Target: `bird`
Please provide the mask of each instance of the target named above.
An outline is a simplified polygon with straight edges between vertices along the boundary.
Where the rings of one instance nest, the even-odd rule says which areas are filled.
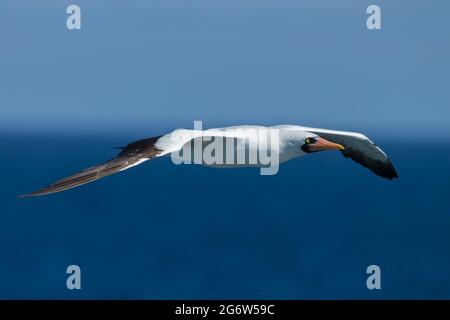
[[[149,160],[164,156],[171,155],[173,160],[178,161],[184,157],[190,158],[198,145],[203,153],[215,141],[223,140],[222,145],[232,146],[230,150],[224,147],[222,155],[218,147],[214,154],[222,160],[212,163],[201,159],[200,164],[213,167],[267,167],[269,163],[263,163],[262,158],[257,156],[253,158],[253,162],[247,157],[242,161],[236,161],[239,152],[245,156],[258,149],[263,149],[268,152],[270,139],[268,133],[276,132],[276,138],[272,143],[277,146],[273,152],[275,165],[283,163],[294,158],[327,150],[334,150],[340,152],[345,158],[349,158],[367,168],[380,177],[390,180],[399,177],[387,154],[363,134],[356,132],[344,131],[307,127],[295,125],[258,126],[252,125],[242,125],[202,130],[195,129],[176,129],[164,135],[151,137],[132,142],[124,147],[119,147],[120,151],[116,157],[67,177],[35,191],[21,195],[20,198],[47,195],[70,189],[128,169]],[[231,161],[225,161],[232,151],[233,153]]]

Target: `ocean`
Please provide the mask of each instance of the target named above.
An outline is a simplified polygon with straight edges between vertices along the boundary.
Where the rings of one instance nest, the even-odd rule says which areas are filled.
[[[366,169],[334,152],[324,152],[289,161],[281,166],[277,176],[260,176],[258,168],[220,169],[189,165],[173,165],[169,158],[156,159],[107,178],[64,192],[44,197],[17,199],[18,194],[29,192],[85,168],[113,157],[117,151],[111,148],[142,137],[114,137],[47,134],[23,135],[3,133],[0,144],[1,199],[0,228],[0,298],[5,299],[95,299],[347,299],[450,299],[450,198],[448,194],[450,177],[450,143],[382,139],[377,141],[390,156],[399,174],[399,179],[390,181],[377,177]],[[66,267],[75,264],[81,268],[81,290],[68,290]],[[366,268],[377,264],[381,270],[381,290],[368,290]]]

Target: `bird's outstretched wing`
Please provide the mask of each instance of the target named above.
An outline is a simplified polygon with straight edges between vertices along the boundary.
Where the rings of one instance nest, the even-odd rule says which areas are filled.
[[[377,175],[390,180],[398,177],[397,173],[392,163],[386,154],[368,138],[361,134],[348,132],[344,132],[316,129],[310,131],[329,141],[340,144],[346,149],[341,151],[344,157],[349,158],[369,169]]]
[[[155,143],[159,137],[153,137],[151,138],[145,139],[133,142],[124,147],[117,157],[95,166],[86,169],[73,175],[53,183],[46,187],[30,193],[19,196],[21,197],[28,197],[45,195],[62,191],[82,185],[102,178],[127,169],[131,167],[153,158],[162,151],[155,147]]]

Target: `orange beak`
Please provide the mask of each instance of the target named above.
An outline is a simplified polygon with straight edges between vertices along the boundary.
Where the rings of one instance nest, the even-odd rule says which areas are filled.
[[[328,140],[318,137],[316,139],[316,143],[310,145],[310,150],[313,151],[333,150],[337,150],[341,151],[346,149],[342,146],[342,145],[328,141]]]

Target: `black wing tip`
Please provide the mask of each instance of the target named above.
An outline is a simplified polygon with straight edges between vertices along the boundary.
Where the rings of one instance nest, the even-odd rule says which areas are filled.
[[[390,160],[388,160],[388,162],[384,164],[383,169],[382,171],[377,173],[378,175],[391,181],[392,180],[399,177],[396,170]]]
[[[22,199],[27,198],[41,196],[46,195],[51,193],[47,192],[36,191],[34,192],[18,195],[17,197],[18,199]]]
[[[26,194],[22,194],[17,196],[18,199],[21,199],[28,198],[36,196],[37,195],[32,193],[28,193]]]

